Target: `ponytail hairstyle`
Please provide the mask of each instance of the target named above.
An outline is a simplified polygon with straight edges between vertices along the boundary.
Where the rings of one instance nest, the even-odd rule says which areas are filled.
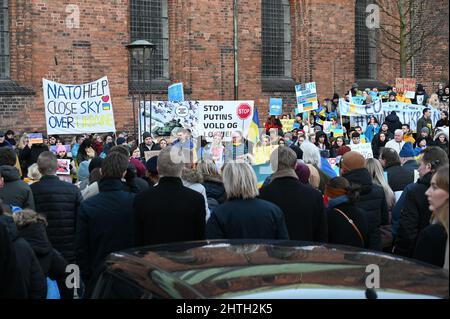
[[[327,183],[325,193],[329,198],[334,198],[345,195],[349,198],[349,203],[353,203],[357,201],[359,197],[360,190],[360,186],[356,184],[351,184],[346,178],[342,177],[337,177],[332,179]]]

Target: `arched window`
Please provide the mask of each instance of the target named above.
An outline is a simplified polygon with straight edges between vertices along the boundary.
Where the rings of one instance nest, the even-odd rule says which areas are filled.
[[[262,0],[262,77],[291,77],[291,33],[290,10],[289,0]]]
[[[366,24],[366,19],[369,13],[366,13],[366,7],[370,4],[375,2],[372,0],[357,0],[355,8],[355,79],[377,79],[377,43],[376,39],[377,35],[375,29],[369,29]]]
[[[145,74],[145,79],[148,80],[151,76],[153,80],[158,79],[169,79],[169,69],[168,67],[169,57],[168,11],[167,0],[130,0],[130,12],[131,42],[138,40],[146,40],[156,45],[156,50],[151,60],[149,50],[148,55],[145,60],[148,65]],[[132,83],[142,79],[142,73],[137,65],[135,65],[131,61],[131,75]]]
[[[8,0],[0,0],[0,60],[0,79],[9,79],[10,74],[9,70],[10,70],[9,35],[9,23],[8,4]]]

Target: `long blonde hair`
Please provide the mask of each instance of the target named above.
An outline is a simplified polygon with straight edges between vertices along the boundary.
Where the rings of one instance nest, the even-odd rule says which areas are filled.
[[[27,133],[25,133],[20,137],[17,147],[18,149],[23,150],[25,146],[25,140],[29,138]]]
[[[441,207],[437,209],[433,213],[432,222],[437,222],[441,224],[445,229],[448,237],[449,231],[449,200]],[[449,193],[449,165],[444,166],[439,168],[434,175],[436,184],[437,187]]]
[[[371,175],[374,183],[379,185],[383,188],[385,195],[389,211],[394,207],[396,201],[394,193],[387,182],[384,175],[383,169],[381,164],[378,160],[373,158],[366,159],[366,167]]]

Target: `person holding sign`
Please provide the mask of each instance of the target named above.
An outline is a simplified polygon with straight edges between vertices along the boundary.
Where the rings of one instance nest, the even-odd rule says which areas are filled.
[[[141,158],[145,158],[145,152],[148,151],[156,151],[161,149],[159,145],[153,142],[153,138],[151,134],[152,133],[146,132],[143,134],[143,138],[144,142],[139,145],[140,154]]]
[[[251,155],[253,152],[253,144],[242,137],[242,132],[238,131],[232,132],[232,142],[227,144],[225,147],[225,163],[236,160],[253,162],[253,156]]]

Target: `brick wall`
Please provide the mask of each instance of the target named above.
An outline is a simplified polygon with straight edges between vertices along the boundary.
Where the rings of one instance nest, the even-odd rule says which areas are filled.
[[[109,77],[117,130],[129,130],[132,126],[132,104],[128,92],[128,55],[125,45],[129,43],[129,0],[61,0],[10,0],[11,32],[11,79],[35,91],[35,96],[8,98],[2,97],[2,103],[11,103],[11,107],[0,109],[1,129],[13,124],[16,130],[35,129],[45,130],[42,90],[42,77],[64,83],[76,83],[92,81],[105,75]],[[234,100],[233,5],[233,0],[168,0],[169,10],[169,73],[171,82],[183,82],[189,99],[214,100]],[[327,1],[323,0],[291,0],[292,77],[296,83],[304,83],[313,80],[317,82],[320,99],[331,96],[335,91],[342,95],[354,81],[354,0]],[[239,53],[239,83],[238,98],[254,100],[259,109],[260,119],[263,123],[267,115],[270,97],[283,97],[284,109],[290,111],[295,107],[295,92],[263,92],[261,74],[261,1],[240,0],[238,9]],[[439,41],[432,50],[416,59],[416,73],[420,81],[427,85],[448,80],[448,23],[443,29],[442,33],[446,41]],[[379,80],[393,84],[398,74],[398,69],[395,63],[379,57]],[[67,15],[66,9],[69,4],[78,6],[80,13],[80,29],[68,28],[66,23]],[[165,99],[164,93],[152,98]]]

